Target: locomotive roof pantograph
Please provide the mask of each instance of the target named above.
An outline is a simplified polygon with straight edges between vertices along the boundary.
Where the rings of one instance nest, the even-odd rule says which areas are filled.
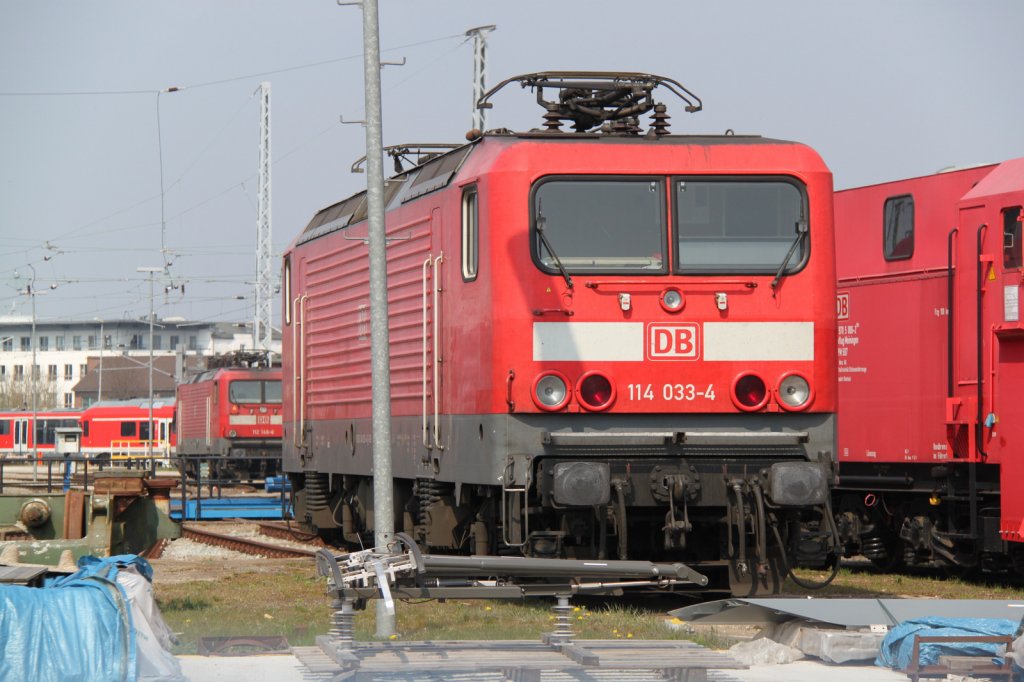
[[[482,96],[477,105],[481,109],[494,107],[489,98],[514,81],[536,90],[538,103],[545,111],[545,130],[519,134],[563,134],[561,120],[570,121],[576,134],[587,133],[594,135],[638,136],[641,130],[638,117],[652,110],[652,125],[646,137],[661,137],[669,134],[667,106],[654,100],[653,91],[661,86],[685,101],[685,112],[694,113],[703,109],[701,99],[674,79],[645,73],[549,71],[517,76],[504,80]],[[385,182],[385,205],[390,207],[395,199],[403,203],[447,186],[471,150],[472,144],[483,136],[484,132],[473,130],[466,135],[470,143],[407,143],[388,146],[383,149],[393,160],[396,175]],[[299,245],[366,219],[368,215],[365,190],[324,209],[315,215],[298,240]],[[352,163],[351,172],[360,174],[366,159],[365,155]],[[557,99],[545,99],[545,91],[558,89]],[[495,135],[516,134],[504,129],[489,132]],[[414,164],[409,170],[404,167],[403,161]]]
[[[400,175],[405,169],[402,163],[403,159],[414,166],[421,165],[439,156],[443,153],[460,147],[463,143],[406,143],[404,144],[385,146],[382,151],[393,159],[395,173]],[[351,173],[364,173],[363,166],[368,157],[363,156],[351,165]]]
[[[638,117],[653,110],[653,126],[648,134],[654,136],[668,135],[668,123],[667,106],[652,99],[655,88],[663,87],[686,102],[685,112],[694,113],[703,109],[701,99],[674,79],[643,73],[550,71],[516,76],[503,81],[482,96],[476,106],[481,109],[492,108],[491,97],[510,83],[517,82],[524,88],[535,89],[538,104],[547,111],[544,116],[546,132],[560,132],[562,121],[570,121],[576,133],[596,132],[636,136],[640,131]],[[545,99],[546,89],[558,90],[557,99]]]

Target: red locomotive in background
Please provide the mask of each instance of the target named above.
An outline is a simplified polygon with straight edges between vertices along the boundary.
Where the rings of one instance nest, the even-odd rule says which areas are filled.
[[[546,112],[543,130],[477,132],[470,143],[428,155],[386,182],[395,524],[435,551],[548,557],[673,559],[686,562],[711,577],[711,587],[745,593],[776,590],[790,566],[837,563],[839,546],[828,505],[835,449],[836,337],[831,174],[816,152],[797,143],[741,135],[689,136],[670,134],[666,108],[651,98],[655,86],[666,87],[699,111],[700,101],[675,81],[645,74],[541,73],[509,79],[534,89]],[[366,198],[364,192],[319,211],[286,252],[284,268],[284,467],[293,480],[297,519],[336,539],[372,541],[371,364]],[[639,115],[653,111],[651,128],[640,129]],[[393,148],[396,159],[412,148]]]
[[[280,472],[282,426],[281,371],[279,367],[271,367],[267,354],[253,351],[236,351],[211,360],[206,371],[192,377],[178,386],[177,396],[178,414],[178,453],[183,456],[192,456],[191,467],[200,461],[209,461],[214,465],[213,478],[230,477],[264,478]]]
[[[1024,202],[1024,158],[838,192],[835,201],[837,240],[840,423],[839,440],[840,487],[834,504],[839,527],[850,553],[862,553],[880,566],[899,565],[1024,570],[1024,498],[1018,492],[1024,471],[1024,404],[1019,393],[1024,384],[1024,327],[1019,308],[1024,269],[1021,222]]]
[[[0,455],[27,456],[35,452],[45,454],[54,452],[57,428],[77,427],[81,429],[81,454],[93,460],[116,461],[153,456],[164,460],[182,454],[193,471],[201,461],[214,465],[206,478],[263,478],[280,473],[282,424],[281,405],[281,369],[270,365],[266,353],[237,351],[210,360],[208,369],[179,385],[177,402],[157,400],[150,406],[146,399],[103,401],[81,410],[40,410],[34,414],[25,410],[0,412]]]

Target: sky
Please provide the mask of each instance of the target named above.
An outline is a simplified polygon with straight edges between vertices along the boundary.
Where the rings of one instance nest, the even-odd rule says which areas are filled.
[[[331,0],[201,0],[102,2],[74,0],[0,0],[0,316],[31,314],[29,284],[34,281],[36,320],[145,319],[152,304],[156,317],[223,322],[252,321],[254,306],[260,82],[271,83],[272,230],[275,260],[318,210],[364,188],[367,176],[350,173],[351,164],[364,155],[365,131],[356,121],[364,118],[361,9]],[[675,133],[748,133],[803,142],[817,149],[833,172],[839,189],[1024,156],[1024,89],[1019,72],[1024,60],[1024,2],[1017,0],[648,0],[634,4],[543,1],[379,0],[382,60],[399,63],[382,69],[384,144],[462,141],[471,123],[473,49],[464,32],[476,26],[497,25],[488,38],[488,87],[515,75],[547,70],[607,70],[649,72],[676,79],[703,99],[704,111],[690,115],[666,95]],[[486,127],[534,128],[542,121],[532,94],[513,85],[495,98]]]

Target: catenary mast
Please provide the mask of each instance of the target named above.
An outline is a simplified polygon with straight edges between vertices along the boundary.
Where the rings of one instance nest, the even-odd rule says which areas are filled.
[[[270,82],[260,82],[259,93],[261,102],[260,125],[257,228],[256,243],[256,274],[255,307],[253,330],[253,343],[255,349],[270,350],[272,340],[272,308],[274,281],[272,254],[271,223],[271,149],[270,126]]]

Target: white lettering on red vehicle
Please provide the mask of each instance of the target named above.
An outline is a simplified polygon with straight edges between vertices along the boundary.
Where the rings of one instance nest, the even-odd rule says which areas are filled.
[[[648,326],[648,359],[663,359],[670,360],[689,359],[697,359],[699,355],[699,326],[691,323],[680,323],[678,324],[652,324]]]
[[[660,398],[665,401],[691,401],[703,399],[708,400],[715,400],[716,396],[714,385],[710,383],[705,387],[689,384],[675,383],[677,384],[662,384],[660,392]],[[628,385],[629,399],[635,401],[653,401],[657,398],[653,384],[632,383]]]

